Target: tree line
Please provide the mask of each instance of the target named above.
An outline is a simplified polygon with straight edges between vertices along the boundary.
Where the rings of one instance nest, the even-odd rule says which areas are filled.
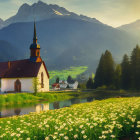
[[[96,71],[95,77],[94,79],[90,78],[89,79],[86,84],[86,87],[91,89],[91,88],[95,89],[94,88],[104,87],[103,86],[109,89],[123,89],[127,90],[129,89],[136,90],[140,90],[140,47],[138,44],[133,50],[130,57],[126,54],[124,55],[121,63],[120,64],[116,64],[114,60],[110,51],[106,50],[105,53],[102,54]]]
[[[67,78],[67,82],[70,83],[74,83],[75,81],[70,74]],[[59,83],[60,82],[60,78],[58,76],[56,79],[56,83]]]

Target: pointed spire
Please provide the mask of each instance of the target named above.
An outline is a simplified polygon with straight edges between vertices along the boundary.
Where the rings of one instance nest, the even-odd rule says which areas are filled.
[[[33,43],[37,43],[37,39],[36,30],[36,24],[34,20],[34,32]]]

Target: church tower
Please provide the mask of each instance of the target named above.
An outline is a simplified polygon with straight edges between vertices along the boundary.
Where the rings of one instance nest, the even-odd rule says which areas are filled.
[[[41,45],[37,44],[37,40],[36,29],[36,24],[34,21],[34,29],[33,42],[30,46],[30,61],[35,62],[42,62],[42,60],[40,54],[40,46]]]

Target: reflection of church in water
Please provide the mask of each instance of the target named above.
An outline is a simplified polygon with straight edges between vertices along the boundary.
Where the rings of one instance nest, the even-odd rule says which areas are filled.
[[[48,103],[39,104],[28,107],[19,108],[7,109],[2,109],[2,111],[0,113],[0,118],[11,116],[20,115],[28,114],[32,112],[36,112],[39,113],[43,111],[45,111],[57,109],[71,106],[73,104],[83,103],[88,101],[88,97],[87,99],[74,99],[62,101],[58,102]]]
[[[40,113],[42,111],[48,111],[49,109],[49,103],[45,103],[47,104],[38,104],[34,106],[21,108],[7,109],[3,109],[0,113],[0,118],[11,116],[20,115],[28,114],[32,112],[35,112]]]

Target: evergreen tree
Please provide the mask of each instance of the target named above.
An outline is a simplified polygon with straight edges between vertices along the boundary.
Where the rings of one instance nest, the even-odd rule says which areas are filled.
[[[86,85],[87,89],[93,89],[93,79],[90,77],[88,80]]]
[[[112,54],[107,50],[104,55],[103,53],[100,59],[100,61],[98,67],[96,71],[94,83],[94,88],[96,88],[103,85],[109,86],[113,85],[114,77],[114,61],[112,57]]]
[[[104,59],[105,64],[103,65],[105,65],[104,68],[104,85],[105,85],[109,86],[113,84],[114,78],[114,64],[115,66],[114,61],[112,57],[112,55],[108,50],[105,52]]]
[[[133,52],[132,50],[131,61],[131,73],[132,77],[130,78],[132,78],[131,87],[134,89],[140,89],[140,48],[137,44],[136,48],[134,48]]]
[[[130,68],[130,64],[129,57],[125,54],[122,61],[121,65],[122,71],[121,81],[122,81],[121,87],[124,89],[129,89],[130,87],[131,79],[130,75],[131,77]]]
[[[100,59],[99,64],[97,68],[94,80],[94,88],[96,88],[103,85],[104,83],[104,76],[103,78],[104,72],[104,55],[103,53]]]
[[[74,82],[73,78],[69,75],[67,79],[68,84],[69,83],[73,83]]]
[[[56,83],[59,83],[59,77],[56,78]]]
[[[116,89],[120,89],[121,87],[121,80],[122,72],[121,65],[117,65],[115,70],[114,79],[114,84],[116,88]]]

